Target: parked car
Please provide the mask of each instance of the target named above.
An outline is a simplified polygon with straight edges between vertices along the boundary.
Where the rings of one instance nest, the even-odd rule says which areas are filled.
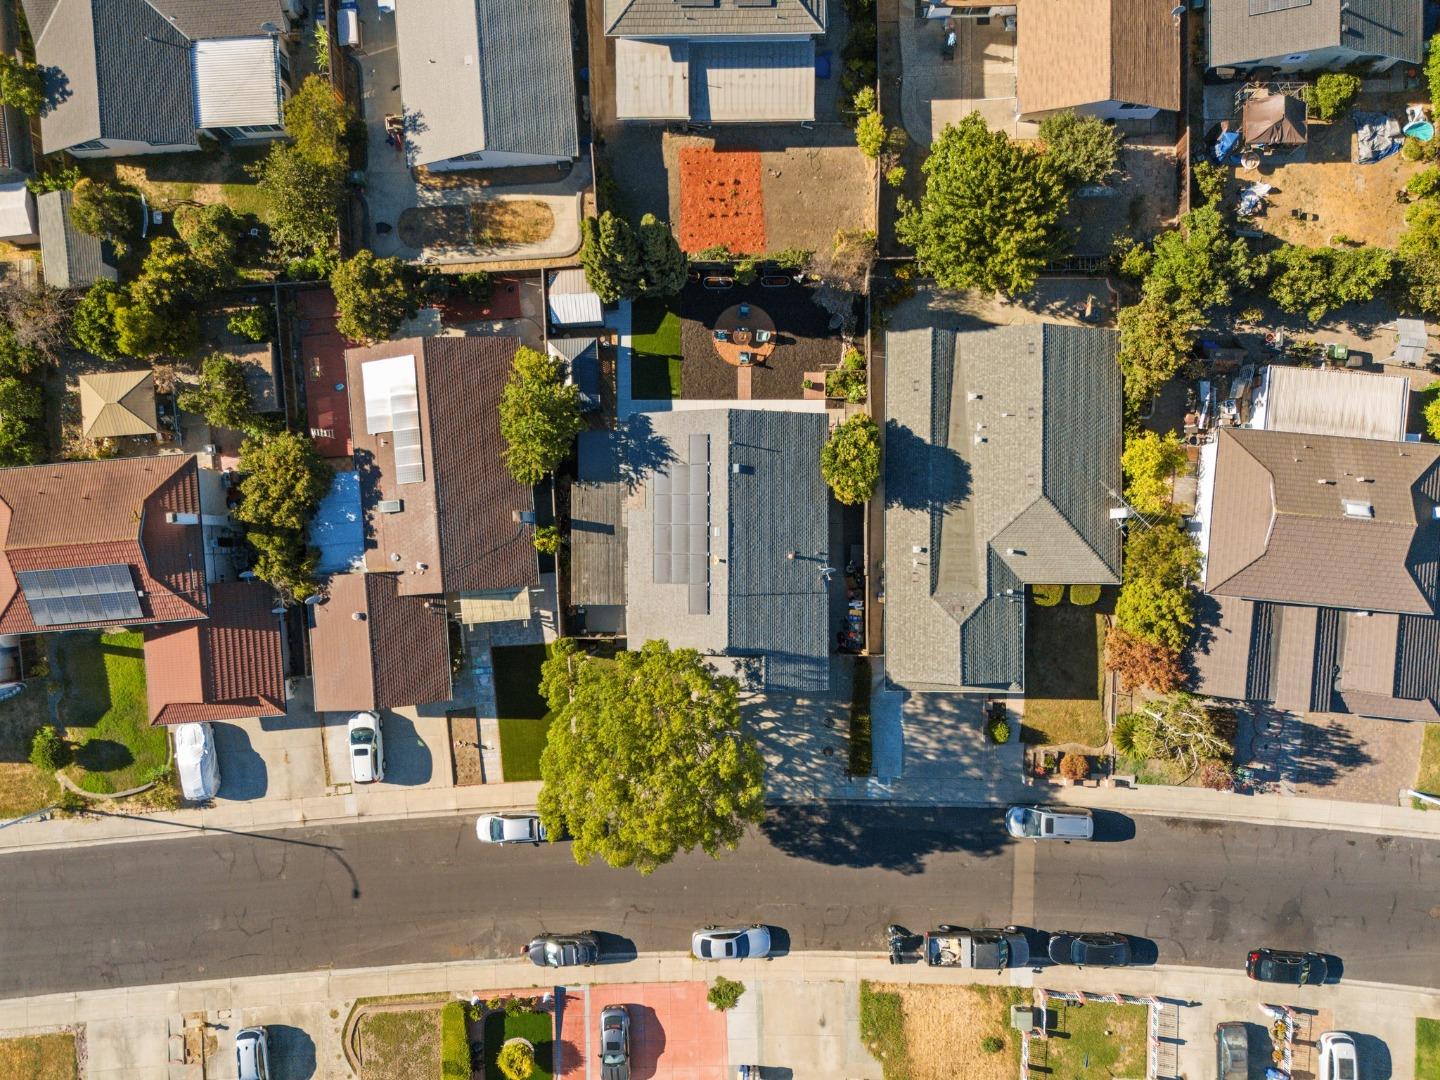
[[[1261,948],[1248,952],[1245,969],[1247,976],[1256,981],[1292,985],[1320,985],[1326,982],[1329,974],[1327,960],[1320,953]]]
[[[1321,1034],[1319,1038],[1319,1066],[1316,1080],[1360,1080],[1356,1045],[1352,1037],[1343,1032],[1329,1031]]]
[[[1027,938],[1015,928],[971,930],[946,924],[924,935],[924,960],[931,966],[1002,970],[1008,967],[1023,967],[1029,963],[1030,953]]]
[[[600,1016],[601,1080],[630,1080],[629,1054],[630,1018],[624,1005],[609,1005],[602,1009]]]
[[[1131,946],[1128,938],[1122,934],[1111,932],[1088,932],[1084,933],[1063,932],[1050,935],[1047,952],[1052,963],[1085,966],[1115,967],[1129,965],[1131,958]]]
[[[348,738],[353,782],[359,784],[384,781],[384,757],[382,725],[378,714],[371,712],[359,712],[352,716],[348,723]]]
[[[244,1028],[237,1033],[235,1041],[238,1080],[271,1080],[271,1075],[268,1053],[268,1039],[265,1027]]]
[[[542,933],[533,938],[526,947],[526,952],[532,962],[538,966],[549,967],[589,966],[597,963],[601,955],[598,937],[594,931],[567,934]]]
[[[1215,1034],[1217,1053],[1217,1077],[1221,1080],[1248,1080],[1249,1075],[1248,1052],[1248,1037],[1246,1025],[1240,1022],[1226,1022],[1218,1025]]]
[[[745,928],[724,928],[709,926],[692,934],[692,953],[696,958],[710,960],[761,958],[768,957],[771,946],[770,929],[758,923]]]
[[[510,814],[491,814],[481,815],[476,822],[477,839],[487,843],[506,844],[527,843],[537,845],[548,838],[548,833],[537,814],[525,813]]]
[[[1072,841],[1092,839],[1094,830],[1093,818],[1089,810],[1065,809],[1041,806],[1012,806],[1006,813],[1006,830],[1011,837],[1019,839]]]
[[[179,724],[174,730],[174,753],[177,776],[183,799],[194,802],[208,802],[217,796],[220,785],[220,774],[211,724],[203,722]]]

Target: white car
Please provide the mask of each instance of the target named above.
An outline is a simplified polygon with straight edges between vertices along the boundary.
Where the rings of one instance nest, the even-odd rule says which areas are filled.
[[[220,776],[212,729],[209,723],[198,722],[178,725],[174,730],[174,752],[177,775],[183,799],[194,802],[208,802],[217,796],[220,785]]]
[[[771,946],[771,937],[768,927],[758,924],[747,927],[707,927],[692,934],[692,953],[697,959],[714,960],[757,958],[768,957]]]
[[[1342,1032],[1331,1031],[1322,1033],[1319,1038],[1319,1066],[1316,1076],[1318,1080],[1360,1080],[1356,1045],[1352,1037]]]
[[[267,1032],[264,1027],[245,1028],[236,1034],[235,1045],[238,1080],[271,1080],[272,1075],[268,1055],[268,1041]]]
[[[537,845],[548,838],[548,833],[537,814],[521,813],[517,814],[483,814],[476,820],[476,833],[479,840],[486,843],[507,844],[527,843]]]
[[[372,712],[360,712],[351,717],[348,723],[348,742],[353,782],[361,784],[383,781],[384,776],[384,753],[381,721],[378,715]]]

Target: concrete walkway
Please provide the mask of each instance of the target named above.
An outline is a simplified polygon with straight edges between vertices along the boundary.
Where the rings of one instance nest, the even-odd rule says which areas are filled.
[[[890,964],[877,953],[791,953],[764,964],[731,964],[724,973],[745,982],[748,991],[729,1020],[730,1068],[755,1062],[810,1080],[880,1080],[881,1071],[858,1041],[858,986],[861,979],[886,983],[999,985],[1158,997],[1178,1006],[1177,1073],[1194,1077],[1213,1074],[1213,1027],[1221,1020],[1262,1021],[1261,1003],[1278,1003],[1300,1009],[1312,1028],[1347,1030],[1389,1067],[1366,1074],[1409,1078],[1414,1057],[1414,1017],[1440,1017],[1440,994],[1351,981],[1324,987],[1284,988],[1254,984],[1238,970],[1159,967],[1108,970],[1064,968],[993,973]],[[87,1053],[85,1080],[169,1080],[169,1024],[184,1014],[202,1014],[217,1028],[209,1080],[230,1076],[229,1042],[240,1026],[263,1024],[306,1045],[315,1080],[349,1077],[339,1047],[339,1031],[355,999],[418,994],[471,995],[529,986],[548,988],[540,972],[524,960],[505,960],[331,971],[57,995],[0,1002],[0,1036],[83,1026]],[[583,987],[708,980],[717,970],[676,952],[577,971],[571,984]]]

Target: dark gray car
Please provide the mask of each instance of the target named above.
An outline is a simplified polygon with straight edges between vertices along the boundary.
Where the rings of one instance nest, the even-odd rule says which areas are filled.
[[[1095,932],[1079,933],[1063,932],[1051,935],[1048,945],[1048,956],[1053,963],[1081,966],[1127,966],[1131,958],[1130,941],[1122,934],[1110,932]]]
[[[624,1005],[610,1005],[602,1009],[600,1016],[601,1080],[630,1080],[629,1049],[630,1019]]]
[[[1217,1050],[1217,1077],[1221,1080],[1248,1080],[1249,1073],[1248,1056],[1248,1037],[1245,1023],[1239,1022],[1226,1022],[1217,1026],[1215,1035]]]
[[[526,949],[527,955],[536,966],[549,967],[589,966],[598,962],[600,958],[599,939],[593,930],[574,934],[559,934],[547,933],[538,935],[530,941]]]

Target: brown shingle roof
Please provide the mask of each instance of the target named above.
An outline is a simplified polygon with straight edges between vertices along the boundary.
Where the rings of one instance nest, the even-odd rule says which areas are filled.
[[[398,574],[350,573],[331,577],[326,600],[311,606],[310,638],[314,676],[314,708],[321,712],[385,709],[447,700],[452,694],[447,620],[443,611],[431,611],[424,596],[400,596]]]
[[[1180,42],[1178,21],[1171,16],[1171,0],[1026,0],[1019,13],[1016,59],[1018,107],[1023,114],[1034,114],[1113,100],[1174,111],[1180,108]]]
[[[1440,448],[1416,444],[1229,428],[1220,434],[1215,467],[1215,489],[1206,574],[1207,592],[1303,605],[1424,614],[1435,612],[1440,550],[1440,524],[1433,511],[1440,496]],[[1366,516],[1346,515],[1347,502],[1371,508]]]
[[[135,625],[205,618],[206,608],[201,526],[167,523],[166,513],[200,513],[198,466],[194,457],[176,455],[55,464],[0,470],[0,633],[22,633],[58,627],[37,627],[14,574],[31,570],[115,564],[130,565],[140,591],[143,616]]]
[[[494,335],[411,339],[346,351],[355,456],[361,476],[368,535],[367,570],[399,574],[399,595],[427,595],[524,587],[539,579],[535,550],[512,515],[533,508],[533,492],[510,478],[501,461],[505,444],[499,430],[498,405],[519,341]],[[424,481],[401,485],[394,482],[393,438],[367,432],[362,365],[367,361],[407,355],[416,357]],[[379,513],[376,504],[394,499],[404,503],[399,512]]]
[[[257,582],[224,582],[211,585],[211,617],[203,622],[149,628],[145,634],[145,654],[151,723],[165,724],[279,715],[286,713],[282,646],[279,617],[272,613],[274,595],[269,587]]]

